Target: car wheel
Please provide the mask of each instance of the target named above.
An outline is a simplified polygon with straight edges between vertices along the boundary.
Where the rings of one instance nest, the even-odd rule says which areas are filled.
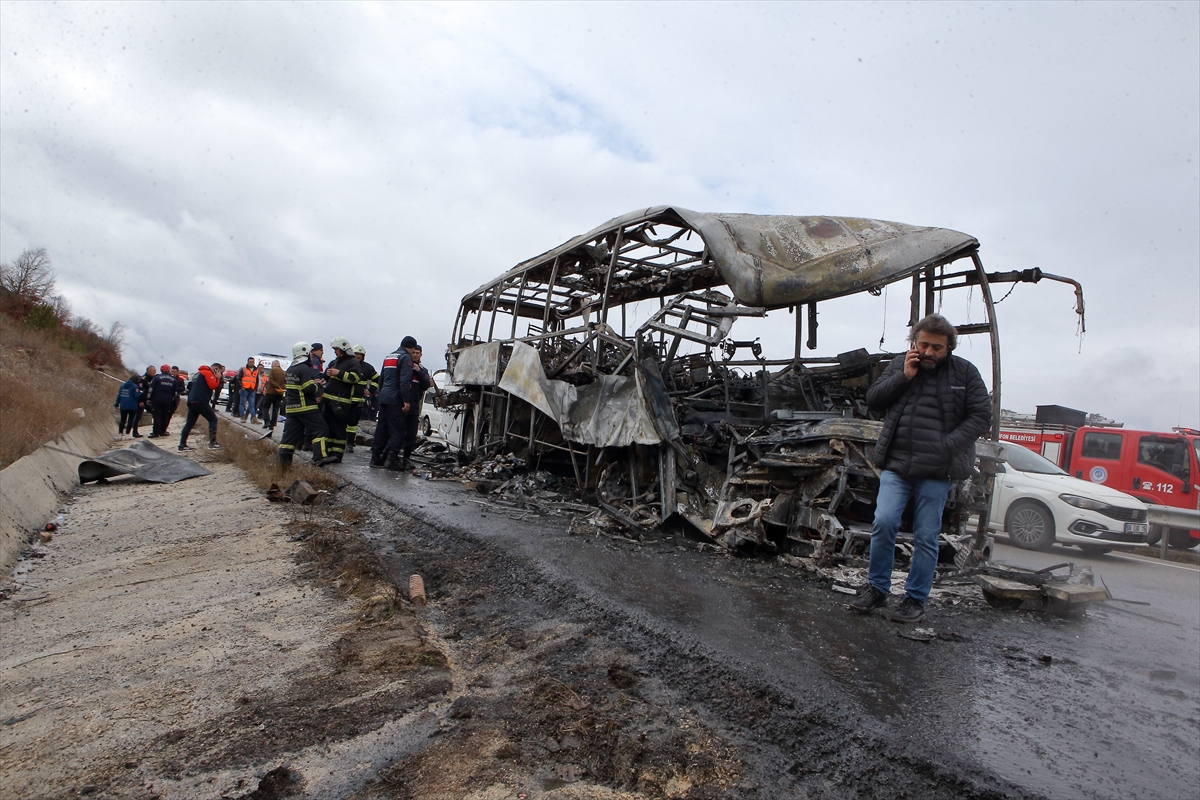
[[[1013,505],[1008,514],[1006,521],[1006,529],[1013,544],[1023,549],[1038,550],[1048,550],[1055,543],[1055,531],[1053,519],[1045,508],[1033,502],[1023,501]]]
[[[431,434],[432,429],[430,420],[428,416],[423,416],[420,421],[420,432],[422,436],[429,437]]]
[[[1158,544],[1161,539],[1163,530],[1161,525],[1151,524],[1148,529],[1147,544],[1152,545]]]
[[[1113,548],[1106,546],[1083,544],[1077,546],[1082,550],[1084,554],[1091,556],[1099,556],[1109,553]]]

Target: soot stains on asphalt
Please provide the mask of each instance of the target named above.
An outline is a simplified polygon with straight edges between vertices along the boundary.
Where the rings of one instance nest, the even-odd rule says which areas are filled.
[[[738,660],[718,655],[608,598],[602,598],[537,562],[459,528],[436,526],[428,519],[404,521],[375,541],[391,574],[423,574],[431,604],[428,618],[460,676],[473,676],[457,685],[442,735],[409,758],[396,762],[363,797],[447,797],[492,785],[519,786],[522,779],[544,791],[581,782],[647,797],[852,797],[1005,798],[1033,796],[961,762],[928,752],[923,741],[908,743],[880,736],[868,717],[819,692],[789,691],[756,674],[755,653]],[[780,584],[787,579],[772,566],[746,561],[732,564],[727,579]],[[638,555],[667,562],[677,554],[674,546],[640,547]],[[351,488],[356,504],[373,502],[366,493]],[[791,581],[788,592],[804,593],[806,587]]]

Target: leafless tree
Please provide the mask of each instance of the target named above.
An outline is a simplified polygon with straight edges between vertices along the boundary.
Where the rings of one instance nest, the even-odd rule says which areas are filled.
[[[119,352],[123,346],[127,327],[119,321],[114,321],[110,327],[108,334],[103,337],[114,349]]]
[[[53,307],[55,317],[61,322],[65,324],[69,321],[73,313],[67,300],[61,295],[55,295],[47,301]]]
[[[73,315],[70,319],[68,324],[75,330],[86,335],[99,335],[99,331],[96,325],[88,318],[81,315]]]
[[[12,262],[0,264],[0,288],[35,304],[45,300],[54,286],[55,276],[46,248],[37,248],[25,251]]]

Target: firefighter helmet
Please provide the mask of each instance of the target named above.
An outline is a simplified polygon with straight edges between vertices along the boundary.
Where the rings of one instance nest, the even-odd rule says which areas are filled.
[[[344,337],[334,337],[331,342],[331,347],[342,351],[345,353],[350,351],[351,346],[349,340]]]
[[[354,345],[351,349],[354,355],[365,355],[365,348],[361,345]]]
[[[310,356],[311,351],[310,343],[301,341],[294,344],[292,349],[293,359]]]

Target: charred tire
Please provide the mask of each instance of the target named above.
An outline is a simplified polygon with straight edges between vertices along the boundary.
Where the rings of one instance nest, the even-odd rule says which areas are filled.
[[[1097,545],[1081,544],[1077,546],[1082,550],[1084,554],[1091,556],[1099,556],[1109,553],[1113,549],[1112,547]]]
[[[421,417],[419,424],[419,431],[422,436],[429,437],[432,431],[431,423],[429,417],[426,415]]]
[[[1055,543],[1055,527],[1052,515],[1045,507],[1032,501],[1020,501],[1012,506],[1007,515],[1005,528],[1008,532],[1011,543],[1020,548],[1024,549],[1046,551]]]

